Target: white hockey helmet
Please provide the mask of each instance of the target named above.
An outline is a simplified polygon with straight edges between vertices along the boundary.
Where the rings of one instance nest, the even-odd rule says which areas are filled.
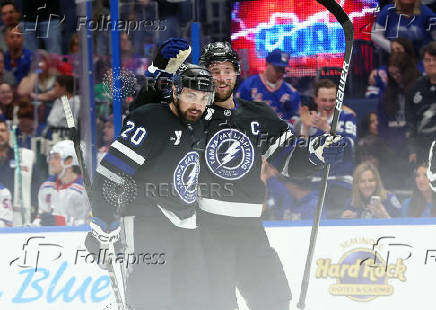
[[[79,164],[75,150],[73,141],[71,140],[62,140],[64,141],[57,142],[52,148],[49,154],[50,155],[55,154],[59,154],[62,160],[62,165],[68,157],[72,157],[72,162],[71,166],[79,166]]]

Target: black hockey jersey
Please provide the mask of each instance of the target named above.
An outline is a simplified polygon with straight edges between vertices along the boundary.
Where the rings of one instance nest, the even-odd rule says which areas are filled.
[[[265,184],[260,180],[263,154],[270,163],[278,167],[280,172],[289,172],[289,161],[293,152],[297,149],[296,144],[297,140],[292,131],[290,124],[280,119],[268,105],[262,102],[251,102],[240,99],[235,99],[236,108],[229,110],[215,105],[205,113],[204,120],[205,124],[206,138],[201,164],[200,183],[200,208],[208,212],[237,217],[259,217],[261,213],[261,206],[265,199]],[[306,155],[305,164],[310,165]],[[224,207],[227,211],[219,210]],[[227,204],[222,202],[233,202]]]
[[[97,217],[108,223],[113,222],[117,213],[118,201],[118,193],[115,194],[115,204],[113,192],[120,191],[119,195],[123,194],[123,181],[130,180],[127,190],[132,194],[131,186],[137,186],[134,195],[122,210],[122,215],[133,215],[137,216],[146,215],[149,208],[159,208],[176,226],[187,227],[191,225],[185,221],[192,219],[195,212],[194,207],[197,197],[197,183],[200,170],[200,154],[193,149],[195,142],[193,137],[196,129],[192,125],[184,123],[171,112],[169,105],[151,103],[140,107],[130,114],[124,122],[121,134],[111,145],[109,150],[98,167],[93,186],[92,205],[93,216]],[[119,201],[127,200],[124,198]]]
[[[427,154],[429,148],[436,135],[436,84],[432,84],[427,76],[423,76],[418,79],[412,87],[408,95],[408,99],[406,105],[406,118],[411,140],[409,145],[410,153],[423,153]],[[422,161],[427,158],[421,158]]]

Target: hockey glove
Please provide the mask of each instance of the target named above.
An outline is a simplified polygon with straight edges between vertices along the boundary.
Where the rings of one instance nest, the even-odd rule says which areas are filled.
[[[55,215],[45,212],[47,213],[41,213],[39,216],[39,225],[42,226],[66,226],[66,221],[64,216]]]
[[[326,134],[324,135],[312,140],[309,145],[309,153],[310,151],[309,160],[315,165],[334,164],[342,161],[344,154],[345,140],[340,136],[333,136]]]
[[[106,223],[99,219],[94,217],[90,224],[91,230],[87,235],[85,241],[85,246],[88,252],[93,256],[100,268],[107,269],[107,265],[108,261],[101,261],[100,259],[96,259],[99,255],[100,251],[103,250],[108,249],[110,243],[115,243],[119,240],[120,229],[119,222],[113,222],[110,226],[106,225]]]
[[[432,144],[430,149],[429,158],[429,166],[427,172],[427,174],[432,190],[436,192],[436,139]]]
[[[93,217],[90,225],[91,229],[91,233],[98,242],[102,244],[107,244],[114,243],[119,240],[120,232],[120,225],[118,221],[112,222],[109,226],[103,221],[99,218]]]
[[[149,66],[147,71],[146,76],[152,76],[157,79],[161,74],[166,73],[170,76],[176,72],[180,66],[187,58],[191,52],[191,48],[186,40],[174,38],[171,38],[162,43],[162,44],[159,48],[158,52],[151,66]]]

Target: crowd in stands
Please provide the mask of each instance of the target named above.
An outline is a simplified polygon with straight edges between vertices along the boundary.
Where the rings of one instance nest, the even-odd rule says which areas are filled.
[[[353,106],[353,101],[346,98],[336,132],[347,140],[344,161],[331,168],[322,219],[420,217],[436,216],[436,198],[429,185],[426,174],[429,145],[436,138],[436,18],[434,2],[428,7],[417,0],[394,0],[383,6],[372,28],[372,52],[382,60],[367,76],[366,92],[356,97],[361,107]],[[14,193],[18,182],[13,180],[17,160],[13,145],[34,151],[33,166],[22,169],[32,169],[29,217],[24,224],[43,225],[80,225],[89,221],[89,210],[77,160],[70,154],[72,142],[57,144],[69,138],[61,97],[67,96],[76,123],[79,123],[81,104],[74,59],[80,54],[79,34],[74,31],[76,7],[65,0],[45,0],[51,15],[39,10],[38,1],[23,1],[19,8],[13,1],[2,1],[0,5],[1,20],[0,33],[0,194],[4,199],[0,217],[0,227],[18,223],[13,214],[20,212]],[[337,80],[322,77],[314,78],[309,86],[291,85],[287,72],[290,55],[278,49],[267,54],[265,67],[259,73],[238,82],[236,96],[247,100],[267,102],[281,118],[291,123],[297,136],[309,138],[318,137],[330,131],[336,100]],[[321,171],[302,177],[282,177],[274,167],[264,164],[261,177],[267,188],[264,219],[277,220],[310,220],[314,216],[320,187]],[[119,13],[127,19],[151,19],[164,16],[168,30],[157,33],[146,31],[120,34],[121,61],[125,68],[138,68],[138,58],[152,58],[148,51],[168,37],[183,35],[180,25],[186,26],[188,20],[173,12],[190,11],[184,2],[140,0],[131,4]],[[103,75],[110,67],[110,31],[94,33],[94,63],[98,161],[103,157],[114,138],[113,118],[111,114],[111,99],[102,87]],[[56,209],[58,191],[63,191],[62,199],[70,200],[75,210]],[[95,5],[96,15],[109,15],[107,3],[98,0]],[[125,98],[123,107],[125,112],[132,98]],[[377,102],[372,108],[362,107],[367,102]],[[50,35],[44,35],[50,26]],[[40,20],[35,23],[36,14]]]

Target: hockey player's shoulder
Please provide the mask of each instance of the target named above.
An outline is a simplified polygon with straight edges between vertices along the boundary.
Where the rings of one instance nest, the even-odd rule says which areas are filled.
[[[270,118],[277,119],[278,117],[274,110],[266,103],[261,101],[257,102],[249,101],[242,99],[238,99],[240,105],[244,110],[251,111],[257,115],[261,114],[263,118]]]
[[[40,190],[45,188],[49,188],[56,189],[56,185],[57,177],[56,175],[50,175],[47,179],[47,180],[42,183],[40,187]]]
[[[75,179],[69,187],[69,189],[74,191],[82,195],[85,191],[85,189],[83,185],[83,179],[81,176]]]

